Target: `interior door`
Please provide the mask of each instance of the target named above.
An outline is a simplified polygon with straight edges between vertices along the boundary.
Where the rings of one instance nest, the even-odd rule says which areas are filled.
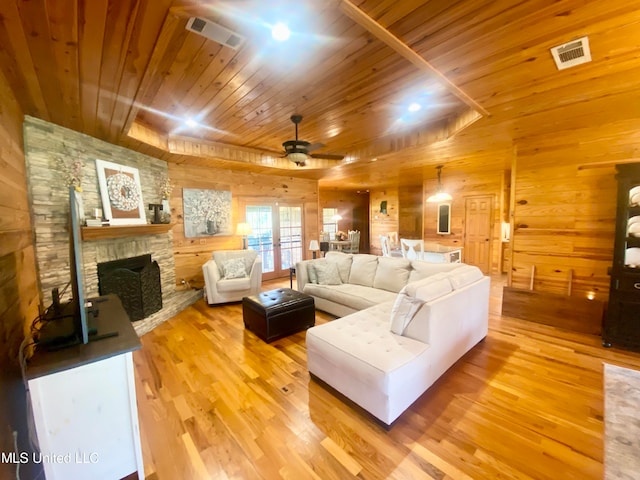
[[[252,232],[248,237],[248,248],[257,250],[262,260],[263,280],[278,278],[289,275],[289,269],[302,259],[302,248],[303,244],[302,233],[302,207],[299,205],[275,204],[246,204],[245,209],[245,221],[251,225]]]
[[[476,196],[466,198],[465,203],[464,246],[463,254],[465,263],[477,266],[486,274],[489,274],[491,269],[491,232],[493,205],[493,196]]]

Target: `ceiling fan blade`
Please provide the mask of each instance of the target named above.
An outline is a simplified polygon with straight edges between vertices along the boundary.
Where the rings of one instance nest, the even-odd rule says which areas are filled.
[[[316,143],[312,143],[307,146],[307,151],[311,152],[312,151],[320,149],[326,147],[326,145],[322,143],[318,142]]]
[[[320,159],[333,160],[342,160],[344,159],[344,155],[323,154],[310,154],[312,155],[308,155],[312,158]]]

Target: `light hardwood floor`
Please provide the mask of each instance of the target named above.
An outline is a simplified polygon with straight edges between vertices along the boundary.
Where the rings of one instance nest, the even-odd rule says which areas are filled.
[[[252,479],[348,479],[423,478],[446,479],[600,479],[603,474],[603,361],[640,370],[640,354],[601,347],[600,338],[500,316],[500,299],[504,277],[493,277],[489,336],[464,357],[406,411],[388,432],[355,406],[350,406],[308,378],[304,331],[268,345],[244,329],[240,303],[209,307],[202,300],[142,337],[143,348],[134,353],[138,403],[146,478],[163,480],[223,478]],[[288,280],[264,283],[264,289],[288,286]],[[318,311],[317,324],[333,318]]]

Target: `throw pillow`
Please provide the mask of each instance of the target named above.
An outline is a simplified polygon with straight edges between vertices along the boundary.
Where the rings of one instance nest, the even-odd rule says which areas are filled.
[[[390,331],[401,336],[419,309],[426,303],[421,299],[409,296],[404,293],[399,293],[392,308],[391,315],[391,324]]]
[[[339,273],[337,265],[333,263],[325,262],[322,263],[318,262],[315,266],[318,284],[323,285],[338,285],[342,283]]]
[[[224,278],[225,279],[243,278],[246,277],[245,263],[243,258],[232,258],[224,261],[222,265]]]
[[[324,260],[317,260],[307,264],[307,274],[309,282],[312,283],[317,284],[318,280],[316,270],[315,268],[318,263],[324,263]]]

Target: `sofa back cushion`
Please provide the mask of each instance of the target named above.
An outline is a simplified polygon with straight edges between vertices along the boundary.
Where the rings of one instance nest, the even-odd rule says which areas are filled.
[[[325,258],[326,262],[334,263],[337,265],[339,274],[341,279],[342,283],[348,283],[349,281],[351,267],[352,265],[353,255],[340,252],[327,252]]]
[[[216,264],[219,270],[220,276],[224,278],[225,274],[223,269],[223,265],[226,260],[241,258],[244,262],[246,275],[250,275],[253,264],[257,256],[257,251],[253,250],[220,250],[212,252],[212,257]]]
[[[408,282],[414,282],[438,273],[443,272],[448,272],[455,269],[460,268],[461,264],[457,263],[434,263],[417,260],[413,260],[411,263],[412,268]]]
[[[372,287],[374,280],[378,264],[378,256],[367,254],[358,254],[353,256],[353,258],[348,283],[365,286]]]
[[[479,280],[484,276],[482,272],[478,267],[470,265],[464,265],[459,268],[448,273],[447,274],[453,289],[458,289],[475,282]]]
[[[410,260],[404,258],[382,257],[378,257],[378,263],[372,287],[398,293],[407,283],[409,277],[411,266]]]
[[[408,283],[401,291],[401,293],[405,293],[409,296],[419,298],[426,302],[429,302],[447,294],[453,291],[450,281],[446,273],[442,272],[442,273],[435,274],[418,281]]]

